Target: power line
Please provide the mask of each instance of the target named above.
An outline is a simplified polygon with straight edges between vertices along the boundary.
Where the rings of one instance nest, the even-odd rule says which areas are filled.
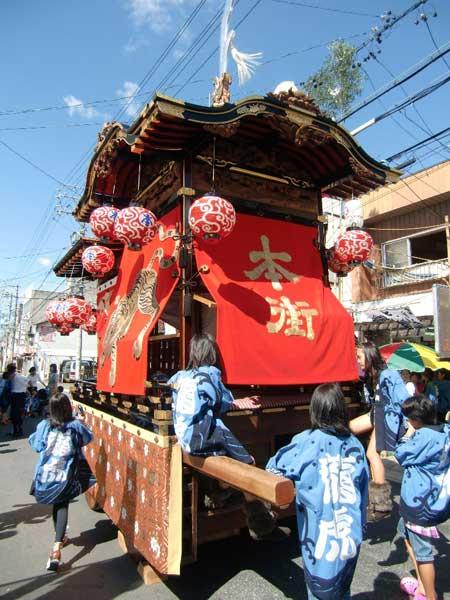
[[[64,247],[62,248],[43,250],[41,252],[32,254],[26,254],[17,256],[13,256],[1,257],[0,255],[0,260],[8,260],[26,258],[39,256],[56,252],[61,252],[59,251],[68,249],[68,247]]]
[[[0,132],[11,131],[23,131],[38,130],[58,128],[75,128],[97,126],[102,126],[105,122],[89,122],[91,123],[65,124],[50,124],[39,126],[10,127],[0,128]]]
[[[172,87],[176,88],[175,83],[178,77],[195,58],[200,51],[206,44],[212,36],[219,28],[223,10],[222,6],[213,16],[204,28],[198,35],[190,46],[166,75],[164,79],[157,86],[165,91]],[[174,92],[175,96],[179,91],[179,87]],[[237,6],[240,0],[236,0],[235,6]],[[154,91],[156,93],[156,87]]]
[[[429,35],[436,50],[438,49],[438,46],[430,27],[428,19],[425,14],[425,19],[424,19]],[[443,56],[442,59],[446,66],[450,69],[450,65],[449,64]]]
[[[439,81],[424,88],[414,94],[409,96],[405,100],[379,115],[369,120],[366,124],[362,125],[351,132],[352,136],[366,129],[367,127],[379,122],[397,112],[402,110],[413,103],[422,99],[434,92],[450,81],[450,75],[446,75],[439,80]]]
[[[51,179],[60,185],[67,187],[71,187],[43,169],[27,158],[2,140],[0,140],[0,144],[1,144],[5,147],[11,152],[20,158],[42,174]]]
[[[210,54],[201,64],[191,75],[183,84],[179,89],[178,87],[177,93],[179,93],[188,85],[190,81],[203,67],[214,55],[218,51],[219,47],[217,46]],[[240,20],[233,29],[237,30],[240,26],[254,11],[263,0],[257,0],[247,12]]]
[[[412,107],[417,114],[417,115],[422,122],[424,126],[423,127],[409,116],[406,111],[402,111],[403,116],[412,123],[424,133],[432,134],[432,130],[415,104],[413,102]],[[391,77],[395,77],[394,73],[383,63],[377,58],[375,60],[376,60],[380,65]],[[400,88],[406,97],[408,97],[408,93],[404,86],[400,84]],[[449,150],[439,142],[446,152]],[[443,155],[440,153],[441,157]]]
[[[363,49],[369,45],[374,41],[381,43],[383,34],[390,29],[392,29],[397,23],[419,7],[427,2],[429,0],[418,0],[412,5],[404,11],[398,16],[391,16],[391,10],[386,14],[385,23],[381,28],[375,27],[372,28],[373,34],[370,39],[358,46],[355,53],[359,53]]]
[[[393,89],[399,86],[418,74],[430,65],[450,51],[450,42],[449,42],[420,61],[408,70],[403,73],[397,78],[389,82],[371,95],[366,99],[345,113],[342,118],[337,121],[341,123],[373,102]]]
[[[444,129],[421,141],[416,144],[405,149],[385,159],[387,162],[391,162],[402,155],[415,149],[422,146],[422,145],[435,139],[444,134],[450,133],[450,126]]]
[[[38,240],[39,238],[42,245],[46,240],[49,237],[52,226],[51,222],[52,218],[51,213],[51,199],[48,207],[35,231],[34,236],[27,246],[27,250],[33,250],[37,249],[37,244],[33,241],[34,239]],[[73,181],[77,182],[78,180],[77,174],[80,170],[96,145],[94,143],[79,159],[68,173],[66,179],[68,183]],[[163,59],[168,53],[168,51],[160,56],[158,66],[159,67]],[[206,0],[200,0],[197,9],[201,8]],[[182,26],[178,33],[184,31]],[[192,13],[190,20],[188,18],[189,24],[192,20]],[[62,183],[60,181],[55,179],[58,183]],[[136,93],[131,96],[136,97]],[[44,281],[41,285],[45,284],[45,279]],[[196,13],[194,9],[194,17]],[[132,98],[128,98],[129,102]],[[67,187],[67,183],[63,185]],[[146,76],[148,79],[148,72]],[[48,278],[49,272],[46,277]]]
[[[297,1],[289,0],[272,0],[273,2],[301,7],[310,8],[323,11],[337,13],[359,16],[378,17],[378,15],[356,11],[332,8],[319,6]]]
[[[139,84],[138,85],[137,92],[141,90],[144,85],[153,77],[172,49],[203,7],[207,0],[201,0],[199,2],[172,39],[165,49],[155,61]],[[114,120],[117,120],[118,117],[125,112],[132,102],[131,98],[122,108],[116,116]]]
[[[166,48],[161,54],[141,81],[136,91],[142,88],[142,85],[145,85],[156,71],[167,56],[173,46],[174,41],[177,41],[184,31],[184,28],[187,21],[192,22],[193,15],[195,16],[201,8],[203,6],[204,0],[200,0],[200,2],[179,30]],[[80,170],[91,153],[96,148],[94,143],[87,151],[76,164],[71,171],[69,177],[72,179],[77,176],[76,182],[83,176],[82,175],[78,176],[76,175]],[[123,109],[115,115],[114,120],[118,118],[124,109]],[[131,100],[125,106],[129,106]],[[148,97],[148,92],[146,94]]]

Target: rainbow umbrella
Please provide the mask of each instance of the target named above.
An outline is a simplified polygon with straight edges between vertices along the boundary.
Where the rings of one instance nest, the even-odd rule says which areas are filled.
[[[434,370],[441,368],[450,369],[450,362],[439,360],[434,350],[430,347],[419,344],[407,342],[399,342],[379,347],[381,354],[389,368],[397,370],[402,370],[406,369],[415,372],[422,372],[427,368]]]

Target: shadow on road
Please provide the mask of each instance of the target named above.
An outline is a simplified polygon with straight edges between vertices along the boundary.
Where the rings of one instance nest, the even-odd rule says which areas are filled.
[[[24,504],[12,505],[17,510],[13,510],[6,512],[0,514],[0,532],[4,532],[6,530],[15,529],[18,525],[23,524],[31,525],[41,523],[50,517],[51,511],[51,507],[37,504],[38,503],[32,503],[28,504]]]
[[[85,566],[76,567],[67,575],[44,573],[40,576],[7,583],[3,587],[13,588],[12,590],[2,594],[2,600],[19,600],[29,594],[33,593],[33,600],[78,600],[90,597],[96,600],[112,600],[124,593],[137,588],[143,583],[137,573],[130,570],[128,562],[130,560],[126,555],[112,559],[98,562]],[[43,591],[40,595],[36,595],[39,591]],[[21,587],[14,587],[21,583]],[[45,591],[40,589],[45,587]]]
[[[374,591],[361,593],[352,596],[352,600],[405,600],[405,596],[399,587],[400,583],[399,577],[393,573],[385,571],[378,574],[374,581]]]
[[[79,552],[73,557],[62,565],[61,569],[61,573],[65,573],[71,570],[75,564],[92,551],[95,546],[105,543],[117,538],[117,527],[108,519],[103,519],[98,521],[95,524],[94,528],[81,532],[79,536],[72,538],[69,537],[71,545],[81,548]]]
[[[236,538],[210,543],[199,547],[198,563],[183,568],[181,578],[167,580],[165,584],[169,590],[181,600],[206,600],[228,583],[228,591],[230,587],[230,581],[238,575],[246,571],[253,571],[283,593],[285,597],[300,600],[306,600],[306,591],[302,569],[294,560],[299,558],[299,548],[295,518],[286,523],[291,527],[292,532],[290,537],[284,541],[276,544],[268,542],[254,542],[245,532],[239,539],[239,552],[236,552]],[[271,600],[273,595],[262,592],[259,600]],[[226,597],[231,597],[229,590]],[[201,579],[201,588],[198,584]]]

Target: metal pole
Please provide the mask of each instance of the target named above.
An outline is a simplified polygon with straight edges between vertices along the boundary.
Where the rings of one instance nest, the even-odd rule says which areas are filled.
[[[11,359],[13,362],[14,358],[15,347],[17,328],[18,307],[19,291],[19,284],[14,287],[16,288],[15,299],[14,320],[13,326],[12,345]]]
[[[75,364],[75,379],[80,381],[81,377],[81,373],[83,346],[83,338],[82,329],[80,325],[79,329],[78,346],[78,355]],[[84,295],[84,283],[81,279],[79,289],[81,295]]]
[[[340,205],[339,216],[339,233],[341,234],[343,232],[343,228],[344,220],[343,222],[344,210],[343,201],[341,198],[339,201]],[[343,299],[343,277],[338,277],[338,298],[340,303],[342,303]]]
[[[6,350],[5,355],[6,359],[5,363],[7,364],[10,360],[10,353],[11,331],[12,309],[13,294],[9,293],[10,301],[8,318],[7,331],[6,346]]]
[[[80,380],[81,378],[82,355],[83,351],[83,331],[81,327],[79,328],[78,347],[78,356],[76,361],[75,376],[76,380]]]

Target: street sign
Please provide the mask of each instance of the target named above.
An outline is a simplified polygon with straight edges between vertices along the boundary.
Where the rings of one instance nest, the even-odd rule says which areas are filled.
[[[433,288],[434,319],[435,341],[435,351],[439,358],[450,358],[450,289],[448,285],[442,285],[434,284],[432,290]]]

